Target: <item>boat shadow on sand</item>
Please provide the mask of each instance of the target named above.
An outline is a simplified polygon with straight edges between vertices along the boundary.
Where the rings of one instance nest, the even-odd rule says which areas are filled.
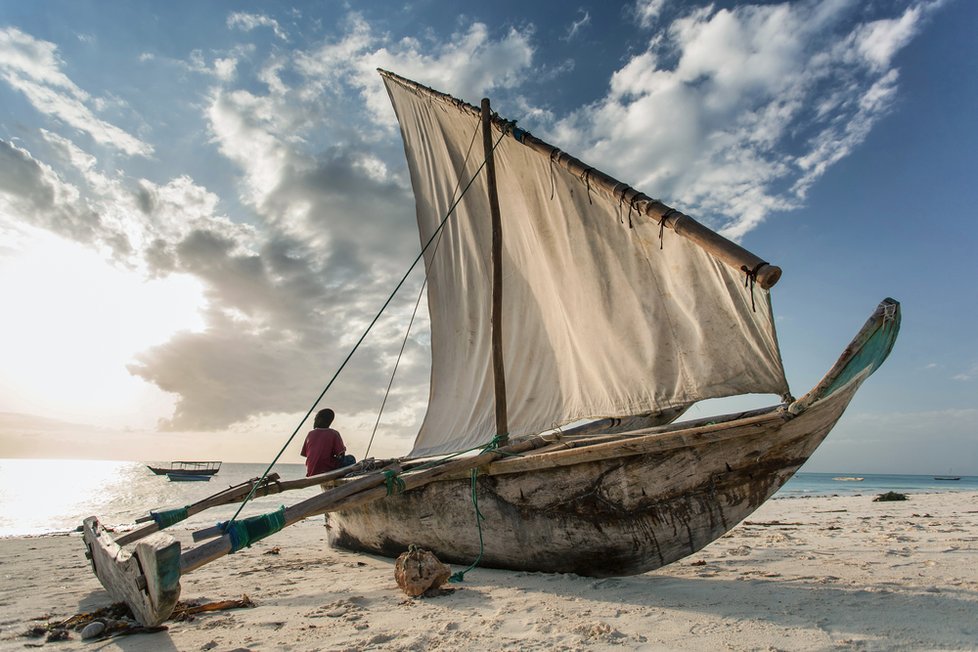
[[[489,579],[490,585],[526,591],[528,605],[536,602],[533,595],[542,591],[562,598],[606,602],[611,607],[625,606],[630,620],[645,620],[651,625],[663,619],[678,620],[701,620],[689,630],[740,630],[746,620],[791,629],[821,630],[834,639],[867,637],[884,646],[889,639],[894,645],[915,641],[938,648],[970,647],[978,630],[972,617],[978,601],[978,591],[949,587],[904,589],[892,582],[879,582],[855,586],[831,585],[842,580],[829,576],[793,579],[756,577],[728,570],[737,577],[684,577],[657,572],[632,577],[596,579],[570,575],[547,575],[524,573]],[[476,608],[484,596],[458,594],[459,604]]]
[[[604,621],[632,636],[680,626],[693,635],[730,635],[751,633],[766,638],[815,631],[836,641],[867,641],[874,648],[916,642],[927,647],[946,648],[970,647],[977,631],[972,618],[978,599],[978,591],[948,587],[901,587],[898,583],[881,581],[857,585],[842,585],[846,580],[825,574],[796,577],[763,577],[764,571],[748,566],[741,570],[710,562],[694,570],[684,564],[678,571],[710,573],[708,577],[686,577],[661,571],[619,578],[590,578],[577,575],[505,571],[479,568],[462,583],[449,585],[457,589],[433,599],[407,600],[393,589],[393,582],[380,581],[393,575],[393,563],[386,558],[335,552],[330,558],[317,560],[318,564],[337,567],[326,571],[353,575],[335,586],[291,584],[286,588],[270,583],[256,593],[257,615],[265,608],[295,610],[307,615],[331,605],[352,605],[368,620],[403,609],[407,618],[415,619],[426,606],[437,612],[438,619],[461,623],[490,620],[500,634],[532,624],[568,623],[586,614],[585,621]],[[177,650],[169,631],[151,635],[111,639],[121,649],[145,649],[149,639],[154,649]],[[224,624],[231,629],[238,618],[211,612],[182,627],[213,629],[216,636]],[[276,558],[259,570],[231,571],[230,576],[260,574],[274,575],[284,567],[310,563]],[[104,607],[108,597],[103,590],[94,590],[78,603],[81,613]],[[384,634],[384,626],[372,621],[371,633]],[[252,624],[260,628],[261,616]],[[402,630],[397,636],[412,636]],[[772,625],[782,631],[769,631]]]

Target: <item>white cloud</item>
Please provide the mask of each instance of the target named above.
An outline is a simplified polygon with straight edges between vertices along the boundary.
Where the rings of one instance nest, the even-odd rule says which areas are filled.
[[[577,145],[583,159],[718,226],[730,237],[740,238],[772,212],[800,206],[809,187],[831,166],[864,140],[871,127],[893,106],[899,73],[891,66],[893,57],[920,28],[920,23],[936,4],[915,4],[897,18],[852,25],[849,2],[741,5],[733,9],[699,8],[673,21],[645,51],[633,57],[613,75],[607,97],[566,117],[552,127],[553,138],[567,147]],[[639,3],[639,15],[659,17],[662,3]]]
[[[563,40],[569,41],[575,38],[583,28],[590,24],[591,20],[590,13],[582,9],[578,9],[578,14],[580,17],[572,22]]]
[[[243,12],[234,12],[227,17],[227,26],[230,28],[237,28],[247,32],[259,27],[268,27],[272,29],[276,37],[282,40],[288,40],[287,35],[276,20],[264,15],[258,14],[251,14]]]
[[[634,10],[640,25],[645,28],[651,28],[655,25],[665,5],[665,0],[637,0]]]
[[[951,376],[953,380],[964,382],[969,382],[978,378],[978,363],[973,363],[969,368],[962,372]]]
[[[62,63],[57,54],[57,47],[52,43],[36,39],[15,28],[0,29],[0,76],[7,84],[23,93],[37,110],[88,134],[99,144],[112,147],[130,155],[149,156],[154,151],[151,146],[118,127],[98,118],[86,104],[93,101],[90,95],[73,83],[61,70]]]
[[[920,22],[925,11],[934,9],[944,2],[929,2],[922,6],[910,7],[900,18],[877,20],[864,25],[853,34],[853,44],[857,52],[876,68],[882,70],[891,65],[893,57],[907,44],[918,31]]]
[[[296,67],[308,80],[302,92],[306,98],[317,97],[326,91],[337,92],[345,84],[351,84],[360,90],[374,121],[391,129],[395,126],[394,116],[381,80],[376,72],[376,68],[384,68],[438,89],[448,89],[459,98],[483,97],[489,90],[514,87],[524,82],[523,76],[531,64],[534,52],[530,33],[512,29],[498,39],[491,38],[488,27],[481,23],[473,23],[466,31],[453,34],[443,42],[422,42],[408,38],[393,43],[387,36],[375,34],[368,23],[359,15],[351,14],[347,20],[347,28],[341,38],[326,43],[313,51],[296,54]]]

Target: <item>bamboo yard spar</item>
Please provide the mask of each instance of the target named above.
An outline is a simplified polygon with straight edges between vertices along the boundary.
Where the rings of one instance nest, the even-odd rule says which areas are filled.
[[[258,537],[313,515],[329,513],[329,539],[335,546],[394,556],[416,543],[450,562],[526,570],[568,572],[597,576],[642,573],[689,555],[724,534],[768,499],[807,459],[832,428],[859,387],[889,354],[900,327],[899,303],[887,298],[881,303],[821,382],[798,401],[790,397],[775,336],[769,290],[782,272],[682,214],[590,167],[482,110],[382,70],[404,137],[423,243],[438,242],[424,249],[432,330],[432,372],[429,407],[411,455],[370,473],[362,464],[307,481],[332,483],[323,493],[262,519]],[[179,595],[179,577],[245,545],[230,524],[194,534],[211,540],[182,553],[164,533],[142,538],[175,519],[112,540],[94,516],[85,522],[85,538],[96,574],[112,595],[127,602],[145,625],[166,619]],[[783,402],[768,409],[671,424],[697,400],[752,392],[779,394]],[[467,161],[466,148],[482,128],[487,160]],[[483,452],[419,463],[416,458],[481,448]],[[259,495],[293,488],[258,478]],[[242,493],[242,487],[200,503],[200,510]],[[552,427],[583,419],[591,422],[561,431]],[[481,172],[494,168],[495,187]],[[506,433],[513,443],[494,448]],[[460,200],[453,188],[467,188]]]

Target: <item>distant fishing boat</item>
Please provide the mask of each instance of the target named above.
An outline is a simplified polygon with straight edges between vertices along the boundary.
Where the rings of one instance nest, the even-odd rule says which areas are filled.
[[[169,467],[146,465],[154,474],[158,475],[203,476],[207,479],[211,476],[217,474],[220,469],[222,461],[171,461]],[[169,478],[172,480],[176,478]]]
[[[934,480],[939,481],[958,481],[962,478],[959,476],[933,476]]]
[[[835,477],[831,478],[835,481],[852,482],[860,482],[864,481],[864,477],[846,476],[838,476],[840,477]]]

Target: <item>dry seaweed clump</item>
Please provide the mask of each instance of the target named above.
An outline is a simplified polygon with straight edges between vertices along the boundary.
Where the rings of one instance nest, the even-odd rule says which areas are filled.
[[[142,633],[150,633],[167,630],[166,626],[154,627],[143,627],[134,620],[128,607],[123,603],[118,603],[89,613],[78,614],[62,621],[49,622],[42,626],[33,626],[23,633],[22,637],[33,638],[45,638],[46,643],[71,640],[73,631],[84,640],[101,639],[120,635]],[[26,644],[30,647],[36,647],[36,644]]]
[[[78,614],[64,620],[31,627],[20,636],[33,639],[45,638],[46,643],[59,641],[72,640],[72,631],[84,641],[101,640],[116,636],[159,632],[167,630],[167,626],[145,627],[136,622],[129,607],[121,602],[91,612]],[[256,605],[245,594],[240,600],[227,600],[202,604],[197,601],[179,601],[170,619],[176,621],[193,620],[197,613],[254,607]],[[27,643],[27,647],[37,647],[44,644]]]
[[[904,494],[896,492],[891,491],[878,495],[872,502],[904,501],[908,500],[908,497]]]

